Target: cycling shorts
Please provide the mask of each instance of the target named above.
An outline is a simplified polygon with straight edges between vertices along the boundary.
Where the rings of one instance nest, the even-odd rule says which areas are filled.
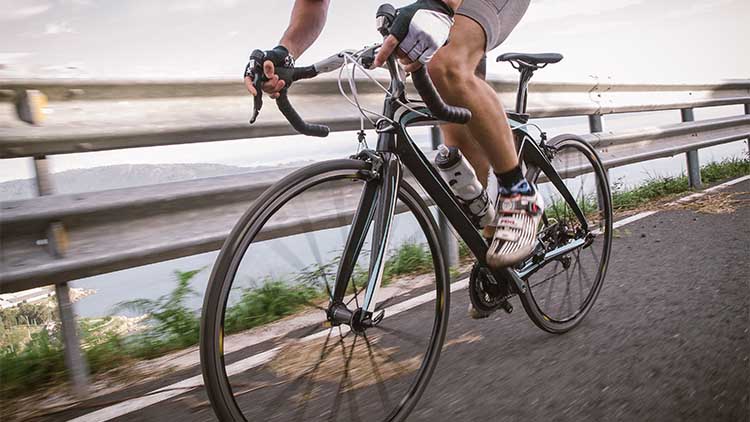
[[[531,0],[465,0],[459,8],[456,13],[460,15],[466,16],[477,22],[484,30],[486,37],[485,51],[489,51],[495,48],[504,41],[519,22],[525,13]]]

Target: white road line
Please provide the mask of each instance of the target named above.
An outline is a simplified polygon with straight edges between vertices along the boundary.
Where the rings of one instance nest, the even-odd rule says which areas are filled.
[[[659,211],[646,211],[623,219],[614,223],[613,225],[613,229],[616,229],[626,225],[642,219],[650,216],[657,213]]]
[[[141,397],[131,399],[70,420],[67,422],[104,422],[144,408],[192,390],[203,385],[202,375],[198,375],[179,382],[151,392]],[[281,347],[277,347],[249,357],[227,366],[227,373],[231,376],[259,366],[269,361],[280,351]],[[434,291],[429,292],[386,308],[386,317],[393,316],[436,299]],[[689,202],[710,193],[715,192],[750,179],[750,174],[724,183],[697,193],[691,194],[670,204]],[[613,224],[613,228],[618,228],[655,214],[659,211],[646,211],[626,218]],[[451,284],[450,292],[462,290],[468,287],[468,278]],[[301,341],[308,341],[328,335],[328,330],[321,331],[304,337]]]

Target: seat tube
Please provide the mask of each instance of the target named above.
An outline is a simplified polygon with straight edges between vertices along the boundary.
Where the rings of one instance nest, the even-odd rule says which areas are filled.
[[[398,196],[398,191],[401,178],[401,165],[397,156],[392,153],[383,153],[383,161],[381,178],[382,182],[380,192],[378,196],[374,216],[374,223],[371,248],[369,277],[364,301],[362,307],[365,311],[373,312],[377,302],[377,296],[382,280],[387,252],[389,235],[395,213],[395,209]]]

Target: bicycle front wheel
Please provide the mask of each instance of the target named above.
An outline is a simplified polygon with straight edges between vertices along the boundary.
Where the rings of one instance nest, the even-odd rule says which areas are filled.
[[[548,180],[545,174],[538,170],[528,178],[537,184],[545,202],[545,209],[539,234],[538,256],[554,256],[534,271],[522,276],[527,283],[527,292],[521,296],[522,303],[528,315],[537,326],[550,333],[562,333],[570,330],[580,323],[591,309],[601,289],[606,273],[611,248],[613,216],[608,178],[605,170],[595,150],[583,139],[574,135],[562,135],[552,139],[548,144],[553,154],[551,161],[553,168],[561,178],[575,203],[585,217],[585,226],[575,214],[570,204]],[[531,258],[527,265],[536,258]]]
[[[353,222],[353,217],[368,183],[369,164],[359,160],[335,160],[311,165],[287,176],[264,193],[238,223],[223,246],[213,270],[206,293],[201,330],[201,362],[208,395],[215,412],[221,421],[301,421],[316,420],[403,421],[418,401],[436,365],[445,336],[448,314],[449,278],[438,240],[436,222],[423,200],[405,181],[401,183],[390,238],[390,251],[374,314],[385,318],[367,328],[345,325],[331,326],[326,316],[337,282],[337,271]],[[346,259],[352,267],[342,302],[353,311],[362,305],[369,271],[371,224],[354,260]],[[286,319],[263,325],[286,314]]]

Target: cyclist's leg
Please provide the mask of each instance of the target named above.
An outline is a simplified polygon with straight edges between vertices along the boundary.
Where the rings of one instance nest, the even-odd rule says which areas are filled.
[[[481,146],[494,170],[499,182],[498,212],[493,239],[487,254],[487,261],[494,266],[507,266],[515,264],[532,252],[535,243],[537,228],[543,208],[543,202],[533,186],[526,182],[519,167],[511,130],[501,104],[492,88],[473,73],[487,46],[494,47],[490,42],[501,42],[504,38],[497,35],[504,18],[497,14],[498,22],[493,26],[479,24],[482,20],[459,15],[451,33],[451,43],[438,51],[428,69],[442,96],[450,103],[468,108],[473,112],[473,119],[466,125],[473,137]],[[518,12],[506,21],[504,37],[523,14],[528,3],[520,0],[512,5],[519,5]],[[462,142],[452,138],[450,142]],[[506,1],[506,6],[512,2]]]
[[[476,21],[458,14],[452,31],[450,43],[438,51],[428,66],[429,73],[441,94],[448,103],[469,108],[474,116],[466,126],[473,139],[478,142],[495,172],[502,173],[509,171],[518,165],[512,133],[500,101],[491,87],[475,75],[474,71],[485,53],[485,34],[483,29]],[[471,141],[466,141],[459,131],[450,131],[446,134],[446,143],[461,147],[471,145]],[[468,158],[470,153],[464,152]]]

